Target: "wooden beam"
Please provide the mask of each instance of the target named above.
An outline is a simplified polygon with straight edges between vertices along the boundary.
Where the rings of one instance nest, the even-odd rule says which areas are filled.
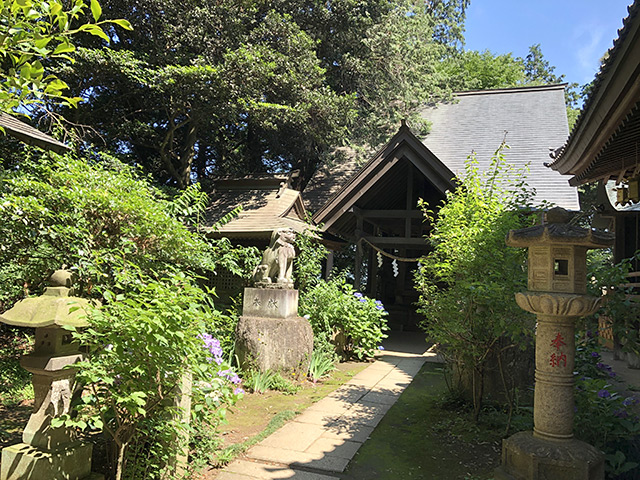
[[[423,218],[423,213],[418,210],[363,210],[359,209],[358,214],[364,218]]]
[[[398,246],[405,245],[420,246],[422,245],[426,247],[427,243],[425,238],[417,237],[384,237],[364,236],[363,238],[373,244],[373,245],[380,246],[384,245],[388,247],[398,245]]]

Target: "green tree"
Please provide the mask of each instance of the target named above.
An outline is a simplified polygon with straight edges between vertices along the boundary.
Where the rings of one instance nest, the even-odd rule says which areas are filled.
[[[520,59],[513,57],[511,53],[496,55],[487,50],[482,52],[467,50],[460,55],[451,57],[442,63],[440,67],[442,74],[450,79],[452,87],[457,91],[488,89],[511,87],[526,83],[524,65]]]
[[[531,218],[526,212],[532,208],[532,191],[525,185],[525,172],[513,171],[506,162],[502,146],[491,161],[491,168],[481,172],[475,159],[469,159],[459,187],[449,194],[435,216],[432,211],[426,210],[426,220],[434,224],[430,240],[434,251],[420,260],[420,267],[416,274],[416,287],[420,293],[419,308],[425,319],[422,324],[430,340],[440,344],[448,364],[459,372],[459,379],[469,380],[466,384],[472,400],[475,419],[480,413],[484,396],[484,377],[489,362],[501,356],[505,352],[525,345],[532,333],[532,322],[526,320],[528,316],[515,303],[514,296],[516,292],[526,289],[525,250],[506,247],[504,241],[507,231],[531,225]]]
[[[123,28],[130,29],[129,23],[124,20],[101,21],[102,10],[97,0],[91,0],[90,5],[91,16],[88,20],[84,14],[88,6],[83,0],[68,2],[56,0],[3,0],[0,9],[0,110],[10,112],[20,107],[43,103],[45,99],[75,106],[81,99],[77,97],[68,97],[63,94],[67,88],[66,83],[50,71],[47,64],[52,61],[72,61],[71,54],[75,51],[74,40],[84,32],[109,42],[109,38],[102,28],[108,25],[118,25]]]
[[[195,178],[204,180],[211,175],[301,169],[300,184],[304,185],[321,162],[338,146],[347,141],[375,146],[390,128],[422,101],[438,99],[448,91],[433,66],[460,43],[466,0],[450,0],[441,2],[340,0],[333,2],[279,0],[274,2],[254,2],[189,0],[185,2],[104,0],[103,5],[108,16],[129,18],[135,30],[119,33],[110,51],[95,51],[90,41],[76,53],[77,64],[60,72],[76,94],[88,100],[84,106],[66,114],[73,123],[90,126],[84,139],[99,143],[103,141],[113,153],[144,166],[159,180],[183,188]]]

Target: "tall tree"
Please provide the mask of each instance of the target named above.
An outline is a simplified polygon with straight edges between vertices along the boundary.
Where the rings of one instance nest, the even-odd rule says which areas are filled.
[[[83,140],[104,143],[114,152],[148,168],[160,181],[183,187],[196,178],[203,180],[212,175],[300,169],[302,185],[334,148],[349,140],[375,146],[400,119],[409,115],[419,103],[447,95],[447,84],[434,68],[438,61],[462,44],[462,21],[468,0],[337,0],[329,3],[316,0],[222,0],[215,2],[200,0],[171,1],[167,0],[104,0],[103,7],[110,16],[130,19],[134,30],[117,34],[109,51],[95,50],[90,42],[77,52],[75,68],[59,72],[78,94],[88,101],[75,112],[68,112],[70,121],[90,126]]]

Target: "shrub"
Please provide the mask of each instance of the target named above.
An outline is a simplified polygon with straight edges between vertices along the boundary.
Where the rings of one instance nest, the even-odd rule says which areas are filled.
[[[207,333],[218,337],[223,347],[232,348],[230,318],[216,311],[211,302],[211,295],[197,286],[194,272],[212,271],[219,265],[218,258],[228,266],[237,257],[229,245],[213,244],[195,230],[205,197],[194,187],[174,197],[155,187],[136,170],[106,156],[100,156],[100,163],[70,155],[36,154],[29,150],[17,169],[0,170],[0,234],[5,238],[0,254],[0,311],[8,308],[26,293],[39,294],[50,272],[64,265],[76,273],[76,294],[100,299],[104,307],[89,317],[90,327],[76,334],[78,340],[87,346],[90,356],[81,366],[77,379],[88,391],[78,406],[78,417],[59,420],[80,428],[103,429],[115,447],[111,455],[113,467],[119,478],[156,478],[176,452],[185,447],[177,441],[186,426],[173,402],[184,374],[193,374],[195,388],[192,429],[196,439],[205,437],[215,443],[216,430],[227,408],[237,397],[236,377],[225,363],[218,364],[216,356],[204,351],[203,336]]]
[[[463,372],[461,378],[470,379],[470,396],[473,401],[475,419],[480,414],[484,393],[484,379],[489,359],[498,359],[505,349],[526,348],[532,333],[532,317],[517,306],[514,299],[515,293],[526,289],[525,250],[505,247],[505,237],[509,230],[530,226],[531,220],[527,214],[531,209],[533,193],[526,185],[524,171],[512,171],[506,162],[502,146],[492,158],[490,168],[481,173],[474,157],[467,161],[465,174],[456,190],[449,192],[437,215],[424,204],[426,220],[434,226],[429,239],[434,251],[421,259],[415,279],[419,294],[419,312],[424,315],[423,327],[430,341],[441,344],[448,365]],[[509,398],[510,392],[505,387],[505,395]]]
[[[371,299],[354,290],[352,286],[346,283],[344,277],[338,277],[328,281],[320,280],[301,300],[300,312],[310,321],[314,334],[314,350],[329,352],[337,351],[342,359],[358,358],[360,360],[373,356],[380,343],[386,336],[383,332],[388,329],[385,317],[387,313],[379,300]]]
[[[179,443],[180,434],[187,426],[179,410],[175,405],[184,375],[192,375],[194,387],[194,423],[197,427],[206,420],[210,434],[214,434],[217,426],[224,417],[226,407],[234,403],[241,390],[237,386],[241,379],[224,363],[221,344],[209,334],[215,327],[215,312],[208,308],[205,294],[183,273],[175,272],[161,278],[148,277],[134,272],[118,276],[119,285],[126,286],[126,293],[102,292],[108,304],[90,314],[90,327],[74,333],[75,338],[89,349],[89,359],[78,364],[77,381],[89,391],[76,408],[77,417],[57,420],[76,427],[102,429],[113,443],[112,466],[116,479],[133,479],[156,478],[170,466],[170,458],[186,446]]]
[[[576,393],[575,436],[605,452],[607,478],[614,478],[619,480],[636,478],[633,473],[640,464],[640,423],[637,406],[640,402],[640,396],[620,393],[621,385],[613,385],[616,374],[611,367],[603,362],[598,350],[597,337],[590,334],[577,338],[577,352],[575,366],[577,376]]]

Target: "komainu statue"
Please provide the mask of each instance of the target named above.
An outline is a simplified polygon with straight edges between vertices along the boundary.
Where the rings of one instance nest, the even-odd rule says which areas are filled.
[[[274,287],[287,288],[293,288],[292,274],[293,260],[295,257],[295,250],[294,245],[296,232],[291,228],[275,230],[272,234],[270,244],[263,254],[261,263],[255,269],[253,275],[254,284],[258,287],[270,284]]]

